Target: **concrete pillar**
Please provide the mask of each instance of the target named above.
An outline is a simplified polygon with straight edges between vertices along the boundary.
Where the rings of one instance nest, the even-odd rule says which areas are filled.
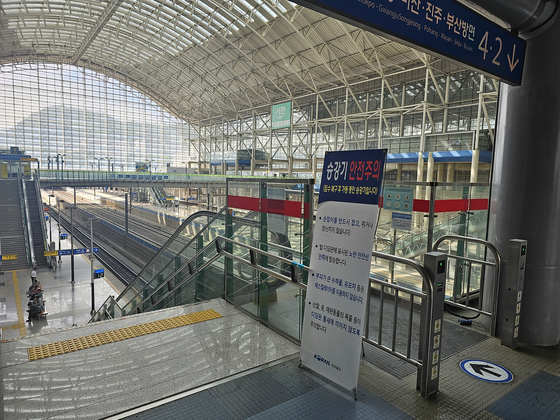
[[[288,177],[292,177],[293,175],[293,157],[289,156],[291,157],[288,157]]]
[[[478,177],[479,161],[480,151],[478,150],[473,150],[472,153],[473,151],[471,166],[470,183],[474,183],[478,182]]]
[[[396,181],[402,181],[402,164],[397,164],[397,168]]]
[[[417,173],[417,182],[423,182],[424,178],[423,174],[424,172],[424,161],[422,156],[422,152],[420,152],[418,156]],[[416,188],[416,192],[415,196],[420,198],[422,192],[422,188],[421,186],[417,186]]]
[[[433,156],[433,152],[429,152],[428,154],[427,171],[426,182],[432,182],[433,180],[434,163]],[[430,195],[431,191],[429,187],[427,187],[425,193],[425,199],[428,200],[430,199]]]
[[[447,172],[446,181],[447,183],[451,183],[455,181],[455,164],[451,163],[448,163],[447,166]]]
[[[312,176],[313,178],[317,179],[317,158],[315,155],[312,160]],[[319,180],[320,182],[320,179]]]
[[[424,177],[423,176],[424,161],[422,156],[422,152],[420,152],[418,157],[417,174],[417,181],[422,182]],[[423,224],[425,219],[421,213],[416,212],[414,218],[414,225],[418,226]],[[415,197],[420,199],[423,195],[422,194],[423,186],[417,186],[416,189]]]
[[[560,220],[558,213],[560,206],[560,189],[557,182],[560,174],[560,49],[556,48],[560,39],[560,22],[557,12],[550,25],[537,31],[528,40],[522,85],[517,87],[501,84],[500,93],[492,193],[489,212],[489,225],[488,238],[498,249],[505,261],[502,271],[502,285],[507,266],[509,240],[515,238],[528,240],[527,257],[519,331],[520,341],[543,346],[553,346],[560,343]]]
[[[444,182],[445,176],[445,163],[439,163],[437,166],[437,183]]]

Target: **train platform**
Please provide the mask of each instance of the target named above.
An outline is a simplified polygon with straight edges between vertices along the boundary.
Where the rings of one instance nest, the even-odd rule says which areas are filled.
[[[27,323],[27,299],[26,294],[31,283],[30,273],[33,269],[4,272],[0,277],[0,326],[2,330],[2,338],[7,339],[84,325],[91,319],[90,312],[92,308],[91,277],[89,255],[83,254],[74,256],[74,283],[72,283],[71,256],[62,256],[56,270],[50,269],[38,269],[37,277],[44,290],[44,297],[47,316],[40,320],[33,320]],[[124,289],[124,285],[107,270],[99,261],[94,260],[94,269],[104,269],[105,278],[95,279],[94,288],[95,307],[99,307],[110,295],[116,296]],[[57,223],[52,223],[51,229],[53,238],[58,238],[58,227]],[[70,249],[70,238],[61,241],[61,249]],[[80,243],[74,243],[74,248],[81,248]]]
[[[184,219],[196,212],[207,208],[205,205],[193,204],[183,200],[179,202],[179,206],[169,206],[165,207],[156,205],[150,202],[139,202],[133,201],[129,203],[133,207],[145,208],[168,215]],[[94,195],[93,189],[76,189],[76,196],[92,202],[99,202],[100,197],[124,203],[125,199],[123,191],[114,192],[112,191],[101,191],[97,188]],[[72,189],[68,188],[66,192],[70,193]]]
[[[0,346],[0,371],[2,382],[1,419],[51,418],[56,419],[165,419],[178,418],[201,419],[463,419],[560,419],[560,346],[543,348],[522,344],[514,350],[501,346],[499,340],[486,334],[476,319],[471,326],[462,326],[447,312],[443,319],[439,393],[429,398],[422,398],[416,388],[416,368],[376,348],[366,346],[360,364],[357,400],[348,391],[304,368],[298,367],[299,346],[270,329],[225,301],[220,299],[97,323],[89,324],[91,305],[90,265],[87,256],[75,256],[75,284],[71,283],[70,259],[66,256],[57,270],[39,271],[38,277],[44,287],[48,317],[26,323],[25,305],[30,269],[0,274],[0,318],[3,336]],[[117,296],[123,287],[106,269],[104,279],[95,279],[95,306],[99,307],[109,295]],[[63,241],[62,248],[69,248],[69,241]],[[53,237],[59,237],[53,222]],[[466,361],[475,369],[464,369]],[[94,268],[104,268],[95,260]]]

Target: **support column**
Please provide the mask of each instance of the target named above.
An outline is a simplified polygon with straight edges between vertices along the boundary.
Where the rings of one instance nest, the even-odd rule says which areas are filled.
[[[445,163],[441,163],[437,165],[437,182],[439,183],[443,183],[445,178]]]
[[[418,156],[417,175],[417,182],[423,182],[423,176],[424,162],[421,151]],[[423,215],[416,211],[414,218],[415,218],[414,222],[416,226],[422,225],[424,220]],[[422,186],[418,185],[416,189],[415,197],[422,197]],[[430,190],[427,187],[426,190]]]
[[[479,161],[480,151],[478,150],[473,150],[472,153],[473,151],[471,166],[470,182],[473,183],[477,183],[478,181],[478,177]]]
[[[453,183],[455,180],[455,164],[451,163],[448,163],[447,165],[447,169],[446,182],[449,183]]]
[[[557,253],[560,248],[560,219],[557,214],[560,207],[560,190],[556,182],[560,165],[560,133],[558,121],[560,117],[560,50],[554,46],[559,46],[560,34],[560,22],[557,11],[550,27],[539,31],[528,40],[522,85],[518,87],[501,84],[500,93],[492,193],[489,212],[488,240],[497,247],[503,258],[507,258],[508,241],[516,238],[528,240],[527,258],[519,334],[521,341],[540,346],[554,346],[560,342],[560,260]],[[507,261],[502,269],[503,276],[507,271]]]
[[[316,155],[314,155],[312,161],[312,178],[317,179],[317,159]]]
[[[424,175],[424,161],[422,156],[422,152],[420,152],[418,156],[417,173],[417,182],[423,182],[424,180],[423,173]],[[421,186],[417,186],[416,197],[420,197],[421,196],[422,188]]]
[[[396,181],[402,181],[402,164],[397,164],[397,168]]]
[[[433,173],[434,167],[433,152],[429,152],[428,154],[427,171],[426,182],[429,182],[428,183],[433,181]],[[428,200],[430,199],[431,188],[426,187],[425,199]]]

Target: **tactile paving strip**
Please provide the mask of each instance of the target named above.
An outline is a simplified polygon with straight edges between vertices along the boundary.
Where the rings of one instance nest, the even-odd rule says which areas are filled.
[[[171,318],[104,332],[48,344],[28,348],[28,357],[29,361],[33,361],[49,357],[76,351],[140,336],[184,326],[222,317],[220,314],[213,310],[207,310],[179,316]]]

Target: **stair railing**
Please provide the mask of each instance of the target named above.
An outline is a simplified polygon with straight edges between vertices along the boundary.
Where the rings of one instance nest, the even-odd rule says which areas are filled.
[[[26,254],[28,266],[37,264],[36,263],[34,252],[32,244],[33,244],[32,232],[30,222],[27,196],[25,183],[20,173],[18,173],[18,180],[19,186],[18,190],[22,212],[24,233],[26,249]]]

